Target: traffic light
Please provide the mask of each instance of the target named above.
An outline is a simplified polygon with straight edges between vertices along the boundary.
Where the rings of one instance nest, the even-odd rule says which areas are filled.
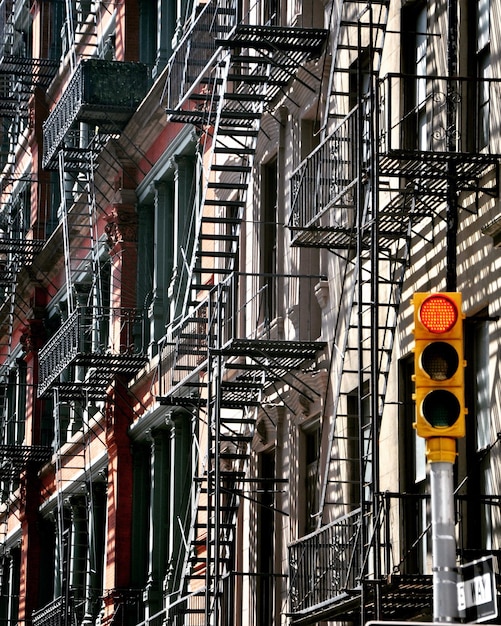
[[[446,293],[415,293],[413,298],[415,347],[414,354],[415,371],[414,376],[415,385],[416,419],[414,426],[419,436],[427,439],[440,437],[459,438],[465,435],[464,374],[465,363],[463,353],[463,318],[461,293]]]

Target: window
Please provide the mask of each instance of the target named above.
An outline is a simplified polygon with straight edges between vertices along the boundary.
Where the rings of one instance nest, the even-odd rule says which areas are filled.
[[[475,12],[471,23],[475,25],[474,43],[474,68],[475,74],[478,79],[478,87],[477,94],[478,101],[476,105],[478,113],[477,122],[477,149],[485,148],[489,144],[490,92],[491,65],[490,42],[490,0],[479,0],[471,5]]]
[[[407,573],[426,572],[431,548],[428,531],[429,509],[428,482],[426,471],[425,440],[417,436],[416,432],[412,425],[415,421],[415,406],[412,396],[414,385],[412,378],[414,371],[414,361],[412,356],[401,361],[399,365],[400,371],[399,381],[400,425],[399,439],[400,443],[399,472],[400,479],[399,492],[407,495],[399,501],[401,525],[403,568]]]
[[[156,59],[157,33],[157,2],[154,3],[149,0],[142,0],[139,5],[140,18],[139,23],[139,60],[153,67]]]
[[[256,582],[257,591],[256,595],[257,607],[257,624],[273,624],[273,583],[274,563],[273,559],[274,551],[274,493],[275,461],[274,452],[268,452],[259,455],[259,477],[263,480],[260,486],[259,503],[257,510],[257,536],[258,540],[257,555],[257,571],[260,575]]]
[[[4,624],[17,623],[18,617],[19,595],[19,578],[21,553],[19,548],[13,548],[3,554],[0,560],[0,618]]]
[[[269,324],[274,318],[276,314],[276,284],[273,276],[277,271],[277,191],[278,179],[277,160],[274,159],[262,167],[262,217],[260,239],[260,272],[263,276],[263,283],[264,304],[261,308],[264,312],[264,322]]]
[[[20,359],[16,368],[12,369],[8,376],[3,439],[6,444],[22,445],[24,439],[25,425],[26,395],[26,363]]]
[[[306,431],[304,436],[305,454],[305,474],[304,478],[305,484],[305,495],[306,499],[305,506],[305,533],[307,534],[315,529],[318,521],[319,503],[319,473],[320,439],[321,435],[320,424],[318,421],[313,427]]]
[[[151,453],[150,446],[142,442],[134,442],[133,449],[133,487],[132,498],[133,506],[131,556],[132,560],[131,575],[131,582],[134,588],[140,589],[146,587],[148,577],[149,511],[152,487],[150,461]],[[143,612],[138,618],[144,619],[144,607]]]
[[[429,150],[426,106],[427,100],[426,96],[427,90],[427,50],[428,46],[427,25],[427,4],[419,3],[410,6],[403,11],[402,18],[404,35],[402,39],[402,51],[403,55],[402,64],[405,73],[410,77],[406,79],[404,94],[404,106],[406,114],[406,127],[404,137],[407,144],[405,148],[410,149]]]
[[[491,445],[495,442],[496,433],[492,431],[492,424],[490,404],[489,355],[489,326],[488,313],[485,309],[476,316],[468,318],[465,328],[465,356],[467,364],[465,374],[465,390],[468,413],[466,424],[467,432],[463,444],[466,450],[459,460],[465,459],[462,464],[466,479],[464,483],[467,496],[466,501],[467,513],[465,517],[466,527],[463,531],[463,548],[470,550],[490,549],[492,545],[493,515],[498,506],[493,498],[493,478],[491,468]]]
[[[96,618],[101,606],[99,592],[102,588],[105,550],[106,504],[106,490],[103,482],[91,482],[86,493],[70,495],[64,499],[64,505],[54,512],[54,520],[46,519],[42,520],[39,527],[41,535],[41,554],[44,558],[40,559],[41,602],[47,605],[58,599],[62,602],[71,595],[71,623],[81,623],[85,616]]]
[[[280,25],[280,0],[264,0],[263,5],[262,12],[262,16],[263,24],[268,25]]]
[[[347,407],[348,411],[346,428],[347,440],[346,468],[347,496],[349,511],[360,507],[362,497],[366,500],[371,497],[370,488],[372,481],[372,462],[370,428],[369,418],[370,414],[370,400],[367,382],[363,389],[363,397],[359,399],[359,388],[354,390],[347,396]],[[361,471],[364,471],[363,482],[365,491],[361,493]],[[358,415],[361,409],[362,415]]]
[[[48,36],[49,56],[53,61],[61,58],[63,51],[63,38],[60,34],[64,32],[63,26],[65,13],[65,5],[61,2],[52,2],[50,5],[50,14],[49,23],[47,31]],[[48,2],[43,6],[49,6]]]

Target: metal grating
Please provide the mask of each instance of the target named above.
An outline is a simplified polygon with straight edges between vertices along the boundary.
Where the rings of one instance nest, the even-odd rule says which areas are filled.
[[[100,125],[100,131],[116,133],[122,130],[146,94],[147,88],[147,66],[139,63],[111,61],[99,59],[83,59],[77,67],[63,94],[44,124],[43,129],[44,150],[42,164],[45,169],[57,168],[57,154],[62,145],[67,134],[75,122],[94,123]]]
[[[81,397],[86,394],[95,397],[102,397],[115,375],[132,376],[146,363],[142,338],[138,349],[134,345],[134,338],[137,332],[143,338],[144,311],[134,309],[98,307],[84,307],[76,310],[61,326],[39,353],[39,382],[38,393],[39,397],[47,393],[50,389],[59,388],[65,397]],[[60,382],[59,377],[68,367],[84,366],[88,369],[82,380]],[[113,336],[114,329],[117,334]]]
[[[0,444],[0,479],[4,480],[11,479],[17,479],[28,464],[42,464],[48,462],[51,457],[52,451],[50,447],[42,446],[33,446],[9,444]]]
[[[39,59],[8,56],[4,56],[0,62],[0,117],[14,117],[20,114],[27,115],[27,106],[35,85],[46,91],[56,74],[59,62],[46,59]]]

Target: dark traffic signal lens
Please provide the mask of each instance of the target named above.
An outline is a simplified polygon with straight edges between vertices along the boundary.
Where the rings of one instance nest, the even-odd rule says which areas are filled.
[[[424,348],[421,355],[421,365],[423,369],[432,381],[441,381],[450,379],[457,371],[459,366],[459,360],[457,351],[449,343],[441,342],[433,342]]]
[[[422,405],[423,416],[430,425],[435,428],[446,428],[452,426],[460,416],[461,412],[461,407],[459,402],[454,394],[447,390],[440,389],[432,391],[424,398]]]

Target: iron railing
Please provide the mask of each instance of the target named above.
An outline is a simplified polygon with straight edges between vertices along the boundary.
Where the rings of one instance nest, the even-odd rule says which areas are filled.
[[[359,509],[334,521],[322,528],[289,545],[290,593],[291,610],[295,613],[316,607],[358,587],[361,564],[361,513]]]
[[[39,380],[38,395],[43,395],[69,365],[82,365],[101,369],[102,378],[107,379],[115,373],[119,373],[125,368],[129,370],[134,367],[138,369],[144,361],[144,332],[145,316],[144,311],[136,309],[101,307],[82,307],[75,310],[63,323],[54,335],[39,352]]]
[[[425,151],[442,153],[450,151],[475,154],[480,151],[487,153],[493,149],[488,136],[499,129],[500,93],[500,79],[410,75],[390,73],[379,82],[380,138],[380,154],[397,150]]]
[[[289,225],[293,228],[308,228],[329,209],[334,209],[334,214],[329,216],[328,224],[332,227],[336,224],[345,230],[353,219],[355,175],[357,109],[354,109],[318,147],[300,164],[291,176],[291,191],[292,195],[290,220]]]
[[[147,67],[143,64],[128,62],[108,61],[100,59],[83,59],[77,67],[57,104],[43,125],[43,168],[49,168],[57,165],[55,157],[72,125],[77,121],[98,123],[107,133],[120,131],[133,114],[144,97],[147,89]]]
[[[159,341],[159,374],[160,396],[165,396],[175,387],[194,377],[206,366],[209,348],[227,344],[234,340],[287,340],[311,342],[318,339],[320,332],[320,311],[314,287],[325,277],[314,275],[304,275],[233,273],[224,281],[214,286],[203,301],[194,308],[180,321],[168,327],[166,335]],[[287,333],[284,328],[283,310],[287,312],[290,322]],[[291,337],[291,327],[295,329]]]
[[[386,492],[379,495],[378,511],[371,518],[374,522],[372,537],[379,537],[380,552],[376,553],[372,545],[361,547],[361,526],[363,522],[360,508],[289,544],[290,608],[293,614],[303,614],[339,604],[359,591],[363,580],[371,575],[361,571],[371,562],[379,561],[378,569],[382,581],[391,579],[395,586],[400,579],[406,583],[401,594],[411,593],[409,585],[422,585],[425,579],[431,579],[432,570],[431,549],[431,525],[429,509],[430,494],[397,493]],[[455,495],[457,549],[458,561],[465,563],[489,555],[501,557],[500,507],[501,495]]]
[[[63,596],[60,596],[39,610],[34,612],[32,615],[32,622],[33,626],[66,626],[71,623],[71,619],[72,611],[70,606]]]
[[[162,100],[167,109],[176,109],[184,102],[191,93],[202,88],[201,81],[207,74],[220,50],[220,44],[217,40],[228,34],[237,22],[237,4],[235,0],[209,0],[203,7],[189,29],[187,29],[169,61],[168,68],[168,75]]]

